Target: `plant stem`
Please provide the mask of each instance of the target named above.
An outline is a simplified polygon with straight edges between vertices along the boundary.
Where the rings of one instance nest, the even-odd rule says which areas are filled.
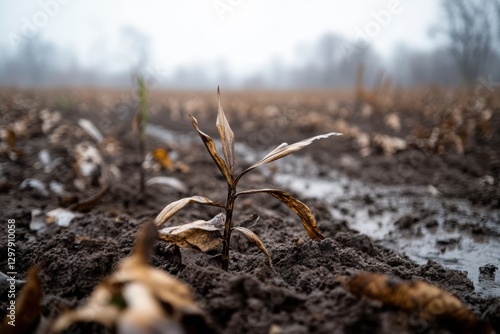
[[[142,127],[141,128],[140,138],[139,157],[139,161],[140,181],[140,193],[144,195],[145,185],[145,172],[143,167],[143,163],[145,155],[145,137],[142,132],[143,132]]]
[[[140,109],[139,130],[140,152],[140,193],[143,194],[145,189],[145,172],[142,165],[145,157],[146,128],[147,124],[147,97],[146,86],[143,77],[139,75],[138,81],[140,100]]]
[[[144,194],[145,172],[142,166],[144,159],[146,151],[146,126],[148,123],[148,98],[146,90],[146,84],[143,77],[139,76],[137,79],[137,82],[139,91],[139,95],[141,99],[140,111],[139,116],[139,153],[140,155],[139,164],[140,162],[139,169],[141,177],[141,194]]]
[[[229,248],[230,244],[231,230],[232,216],[235,198],[236,190],[234,186],[228,185],[228,193],[226,203],[226,215],[224,235],[223,243],[222,266],[222,270],[228,271],[229,261]]]

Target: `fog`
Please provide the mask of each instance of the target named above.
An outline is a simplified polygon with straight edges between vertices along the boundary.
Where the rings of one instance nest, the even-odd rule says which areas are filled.
[[[480,52],[485,58],[468,77],[461,68],[465,66],[453,52],[453,43],[442,32],[451,14],[446,11],[445,1],[378,1],[358,0],[351,3],[316,1],[292,5],[283,0],[269,3],[262,1],[186,1],[181,4],[169,1],[160,5],[152,1],[126,3],[111,1],[101,5],[98,1],[50,0],[17,2],[11,0],[0,3],[1,52],[0,57],[0,86],[83,86],[128,87],[134,74],[142,74],[150,87],[181,89],[212,89],[217,85],[235,89],[254,88],[287,89],[310,88],[351,88],[355,83],[360,63],[364,66],[364,85],[371,85],[382,75],[391,79],[395,85],[405,87],[429,85],[457,86],[477,76],[487,76],[495,80],[500,78],[500,63],[498,17],[491,17],[491,47]],[[482,18],[475,12],[475,21]]]

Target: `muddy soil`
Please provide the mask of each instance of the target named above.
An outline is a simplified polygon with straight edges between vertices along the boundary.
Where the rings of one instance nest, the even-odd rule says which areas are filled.
[[[492,120],[493,134],[490,140],[474,139],[461,156],[452,150],[439,154],[411,148],[390,156],[377,151],[363,157],[351,139],[338,137],[315,143],[299,154],[248,175],[240,182],[240,189],[279,187],[292,193],[311,208],[326,239],[318,242],[310,241],[298,218],[283,205],[262,195],[237,199],[235,213],[237,222],[257,212],[261,219],[252,230],[261,237],[272,256],[274,269],[270,268],[264,255],[244,238],[234,234],[229,272],[222,271],[216,256],[183,250],[180,255],[162,241],[155,244],[152,265],[167,271],[191,286],[199,303],[222,333],[449,333],[451,329],[444,324],[352,295],[339,282],[339,276],[350,276],[363,271],[385,273],[405,280],[420,279],[441,287],[458,297],[480,318],[489,322],[500,333],[500,299],[499,278],[480,274],[479,268],[488,265],[500,266],[499,174],[500,140],[499,112],[495,110]],[[44,293],[43,315],[55,317],[63,310],[81,305],[101,279],[112,272],[120,260],[130,253],[138,226],[142,221],[154,219],[165,205],[180,198],[197,194],[224,202],[225,184],[187,119],[187,113],[195,114],[203,130],[215,137],[215,94],[200,92],[151,92],[147,149],[167,147],[173,160],[189,166],[171,171],[149,169],[146,177],[163,176],[175,177],[186,185],[186,192],[159,185],[148,187],[143,195],[139,195],[138,144],[130,126],[137,103],[128,92],[92,91],[23,91],[3,90],[2,128],[16,124],[19,129],[16,145],[24,153],[16,157],[5,153],[1,158],[0,204],[2,227],[11,219],[16,219],[16,270],[18,280],[24,279],[29,266],[40,265]],[[248,92],[223,94],[223,104],[237,139],[237,167],[243,168],[283,141],[300,140],[332,129],[325,121],[337,119],[334,110],[355,110],[353,98],[342,94],[336,96],[327,92],[282,92],[269,95]],[[117,166],[122,175],[97,204],[85,210],[65,228],[52,223],[37,231],[30,225],[33,209],[45,212],[64,205],[49,185],[52,180],[64,186],[65,194],[84,199],[98,192],[99,187],[90,185],[83,191],[75,188],[74,147],[84,141],[93,141],[76,125],[80,118],[90,119],[111,141],[106,162]],[[212,218],[219,210],[194,205],[172,218],[172,224]],[[348,115],[343,118],[367,131],[395,135],[382,124]],[[106,329],[95,324],[83,323],[71,328],[72,333],[108,333]],[[7,272],[7,235],[3,231],[0,235],[0,271]],[[47,188],[46,193],[31,187],[19,187],[28,178],[40,180]],[[1,281],[0,317],[4,316],[7,304],[6,283]],[[45,109],[52,115],[57,110],[62,117],[42,119],[39,112]],[[47,167],[39,154],[45,150],[55,163]]]

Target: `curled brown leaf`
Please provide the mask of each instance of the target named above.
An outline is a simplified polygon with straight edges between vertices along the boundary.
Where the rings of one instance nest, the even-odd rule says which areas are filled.
[[[342,135],[342,134],[335,132],[324,134],[313,137],[291,144],[283,143],[266,155],[266,156],[256,163],[252,165],[245,170],[236,177],[236,180],[238,180],[245,174],[253,169],[263,165],[279,159],[297,151],[309,145],[316,140],[328,138],[328,137]]]
[[[190,115],[191,120],[194,127],[198,133],[209,153],[219,169],[225,178],[228,184],[231,185],[233,181],[233,176],[225,162],[220,156],[217,151],[215,143],[212,138],[205,133],[200,130],[197,120],[194,116]]]
[[[189,204],[194,203],[215,206],[224,208],[224,205],[218,203],[211,200],[206,197],[200,196],[193,196],[191,197],[187,197],[171,203],[166,206],[157,216],[155,221],[156,225],[160,226],[167,221],[184,207]]]
[[[448,326],[455,326],[460,332],[489,333],[491,332],[490,326],[479,320],[473,315],[458,298],[443,290],[431,284],[421,281],[414,281],[406,282],[381,274],[366,273],[360,274],[343,283],[349,291],[359,297],[365,296],[372,299],[378,300],[384,304],[396,307],[411,312],[418,312],[423,319],[436,319],[441,321]]]
[[[269,263],[272,268],[272,260],[271,256],[267,250],[265,246],[258,236],[252,231],[247,228],[239,226],[240,227],[234,227],[233,229],[238,231],[242,233],[253,243],[267,256]]]
[[[223,152],[229,173],[232,175],[234,170],[235,157],[234,156],[234,134],[232,130],[226,117],[221,104],[219,86],[217,90],[218,98],[218,114],[216,124],[217,129],[219,133],[222,145]]]
[[[203,253],[219,247],[222,241],[222,232],[224,227],[225,215],[221,213],[219,214],[209,221],[200,220],[190,223],[178,226],[165,228],[159,231],[160,237],[163,240],[183,248],[192,248],[201,250]]]
[[[260,218],[257,214],[251,214],[253,215],[249,216],[243,220],[241,222],[240,220],[239,226],[250,228],[257,224]]]
[[[318,227],[315,219],[309,207],[288,193],[280,190],[272,189],[257,189],[253,190],[249,190],[236,193],[237,196],[250,194],[261,193],[266,193],[276,198],[282,202],[286,205],[295,213],[301,218],[301,221],[309,237],[314,240],[321,240],[325,238],[320,231]]]

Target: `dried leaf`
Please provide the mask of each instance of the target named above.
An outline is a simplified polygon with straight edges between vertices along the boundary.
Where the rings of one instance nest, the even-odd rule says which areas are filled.
[[[149,179],[145,182],[146,186],[149,186],[157,184],[161,185],[165,185],[170,187],[180,192],[186,192],[187,190],[187,186],[177,178],[161,176],[157,176]]]
[[[155,160],[159,162],[162,167],[170,171],[173,167],[173,163],[170,157],[169,156],[168,151],[163,148],[156,148],[152,153],[153,156]]]
[[[104,169],[104,160],[97,147],[89,142],[84,142],[77,144],[74,150],[75,160],[74,166],[77,177],[74,181],[75,186],[80,190],[84,191],[87,186],[97,186],[101,184],[102,180],[102,173]]]
[[[23,180],[19,187],[20,190],[29,189],[33,189],[37,191],[41,196],[48,197],[49,193],[46,187],[45,183],[44,183],[38,179],[30,178],[26,178],[28,179]]]
[[[41,319],[41,307],[42,291],[37,268],[32,266],[28,271],[27,280],[16,301],[16,305],[14,318],[11,318],[8,312],[0,329],[1,333],[9,334],[28,333],[34,332],[36,328],[39,324]],[[8,323],[13,320],[14,326]]]
[[[32,209],[31,212],[31,219],[29,225],[30,230],[44,232],[47,227],[47,225],[44,218],[43,211],[40,209]]]
[[[117,328],[117,332],[122,334],[151,333],[166,333],[179,334],[184,333],[181,324],[173,321],[165,317],[164,311],[162,305],[158,303],[154,296],[144,284],[133,282],[124,287],[122,292],[123,299],[127,301],[127,307],[120,316]]]
[[[65,191],[64,186],[64,185],[56,181],[51,180],[49,184],[49,188],[51,191],[52,192],[59,197],[67,197],[69,196],[68,192]]]
[[[68,328],[75,323],[80,322],[96,322],[104,325],[110,327],[114,326],[118,319],[120,314],[120,309],[112,303],[113,295],[108,289],[107,285],[103,282],[97,286],[88,300],[87,304],[75,310],[66,312],[59,316],[53,324],[51,329],[53,333],[58,333]]]
[[[52,329],[55,332],[59,332],[70,327],[74,322],[98,322],[107,326],[116,328],[119,333],[145,333],[162,332],[166,329],[172,329],[172,333],[182,333],[187,331],[185,326],[194,326],[185,322],[185,318],[197,317],[197,321],[194,327],[194,333],[214,333],[212,326],[202,311],[196,304],[189,286],[163,271],[152,267],[147,263],[157,236],[156,225],[148,223],[142,226],[139,232],[136,244],[132,255],[124,259],[120,264],[116,272],[106,278],[95,288],[86,305],[76,310],[62,314],[55,322]]]
[[[240,192],[236,194],[236,196],[243,195],[259,193],[267,193],[276,198],[282,202],[286,205],[301,218],[301,221],[307,233],[311,239],[316,240],[321,240],[325,238],[322,234],[317,226],[316,221],[311,211],[308,206],[303,203],[295,198],[290,194],[283,191],[272,189],[258,189],[254,190],[249,190]]]
[[[179,226],[165,228],[159,231],[161,239],[168,242],[183,248],[191,248],[198,249],[204,252],[217,248],[222,243],[222,232],[224,228],[225,216],[223,213],[219,214],[209,221],[200,220]]]
[[[224,155],[227,166],[231,175],[233,174],[235,161],[234,152],[234,134],[228,122],[224,112],[221,105],[220,94],[219,86],[217,90],[218,98],[218,114],[216,123],[217,129],[219,133],[222,145]]]
[[[209,153],[225,178],[228,184],[231,185],[233,181],[233,177],[231,173],[224,160],[220,156],[217,152],[215,143],[212,138],[200,130],[196,119],[194,116],[190,115],[191,120],[194,127],[198,133],[200,137],[204,143]]]
[[[218,203],[211,200],[206,197],[200,196],[191,196],[193,197],[188,197],[171,203],[164,208],[157,216],[155,221],[156,225],[160,226],[167,221],[184,207],[191,203],[195,203],[215,206],[224,208],[224,205]]]
[[[387,305],[394,306],[410,312],[419,312],[421,317],[428,320],[435,319],[443,321],[449,325],[455,325],[462,332],[469,332],[490,333],[490,329],[488,325],[478,320],[465,306],[461,301],[449,293],[433,285],[420,281],[404,282],[383,274],[377,274],[368,273],[358,275],[343,283],[349,291],[359,297],[365,296],[369,298],[378,300]]]
[[[380,148],[386,156],[392,156],[397,152],[406,150],[408,146],[406,140],[396,137],[380,134],[375,134],[372,140],[373,144],[376,148]]]
[[[90,137],[94,139],[96,143],[100,143],[103,139],[103,135],[102,134],[99,130],[90,120],[81,118],[83,119],[78,119],[78,124]]]
[[[79,213],[75,213],[69,210],[61,208],[57,208],[55,209],[50,211],[46,213],[46,223],[48,224],[57,223],[55,224],[61,227],[68,227],[72,221],[75,217],[80,217],[83,215]]]
[[[271,162],[279,159],[297,151],[309,145],[316,140],[320,139],[324,139],[336,135],[334,136],[343,135],[340,133],[333,132],[321,135],[310,138],[301,141],[290,145],[286,143],[283,143],[269,153],[263,158],[258,162],[249,167],[237,176],[236,180],[238,180],[245,174],[251,170],[260,166]]]
[[[233,230],[236,230],[242,233],[253,243],[267,256],[270,265],[272,266],[272,260],[271,256],[267,250],[265,246],[258,236],[255,233],[248,229],[240,226],[241,227],[234,227]]]
[[[17,137],[16,133],[20,133],[11,128],[6,129],[0,129],[0,136],[6,143],[6,147],[0,147],[0,156],[5,156],[14,161],[25,154],[21,148],[16,148]]]
[[[269,329],[268,334],[283,334],[283,329],[279,326],[275,324],[272,324],[270,328]]]
[[[252,215],[241,221],[240,222],[239,226],[250,228],[256,225],[260,218],[257,214],[252,214]]]

